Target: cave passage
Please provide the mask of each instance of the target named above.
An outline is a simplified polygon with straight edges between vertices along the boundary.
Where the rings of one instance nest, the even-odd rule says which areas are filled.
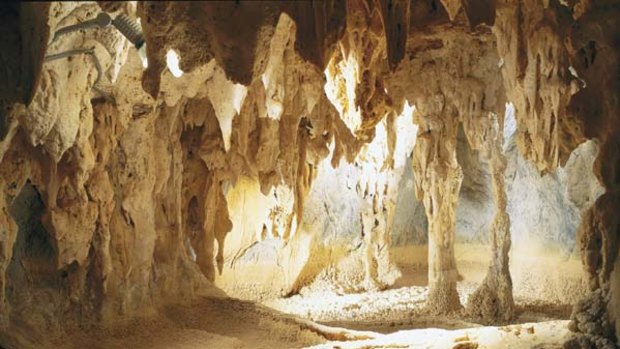
[[[239,348],[614,349],[620,347],[620,138],[620,46],[620,3],[616,0],[427,0],[242,1],[177,1],[24,2],[0,4],[0,295],[0,348]]]

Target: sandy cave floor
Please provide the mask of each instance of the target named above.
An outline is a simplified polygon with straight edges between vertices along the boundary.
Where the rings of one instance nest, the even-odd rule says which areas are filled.
[[[390,288],[386,290],[365,292],[357,294],[346,294],[321,290],[320,284],[291,297],[268,300],[263,303],[276,310],[331,326],[385,333],[411,329],[438,328],[451,330],[477,327],[481,325],[459,313],[439,317],[427,315],[423,309],[428,293],[426,274],[418,270],[401,266],[402,277]],[[568,319],[571,311],[571,305],[540,301],[535,299],[535,294],[528,297],[515,296],[517,316],[509,323],[500,325],[507,325]],[[474,292],[479,283],[478,281],[459,281],[458,288],[461,304],[466,304],[470,294]]]
[[[483,348],[562,348],[562,344],[570,335],[567,318],[570,311],[566,306],[542,305],[526,299],[517,299],[518,315],[511,324],[496,327],[482,326],[458,314],[441,317],[427,316],[423,309],[428,287],[420,284],[425,283],[424,276],[415,271],[405,269],[403,278],[390,289],[359,294],[339,294],[335,292],[320,292],[310,289],[292,297],[267,300],[263,304],[229,298],[205,297],[193,305],[180,305],[163,308],[158,317],[150,320],[133,320],[127,323],[119,323],[113,328],[93,328],[80,333],[74,332],[50,344],[57,347],[92,348],[192,348],[355,348],[425,348],[429,349],[450,348],[466,349]],[[463,280],[458,285],[463,305],[477,284]]]
[[[495,327],[478,327],[455,330],[447,330],[434,328],[401,330],[397,327],[389,334],[324,326],[287,315],[248,301],[219,298],[205,298],[193,306],[177,306],[164,309],[162,317],[150,321],[138,320],[123,324],[114,329],[97,329],[70,336],[55,344],[59,347],[90,348],[185,348],[189,349],[220,348],[414,348],[440,349],[445,348],[473,349],[478,348],[562,348],[561,344],[570,334],[567,328],[568,320],[559,320]]]

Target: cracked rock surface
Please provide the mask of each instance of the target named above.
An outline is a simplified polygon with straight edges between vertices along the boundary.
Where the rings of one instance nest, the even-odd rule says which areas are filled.
[[[428,287],[424,310],[433,315],[467,314],[481,323],[511,322],[523,294],[573,305],[569,348],[614,348],[620,333],[620,125],[620,45],[620,5],[617,1],[461,0],[327,0],[319,2],[260,1],[216,2],[92,2],[10,3],[0,10],[0,116],[0,347],[42,347],[73,331],[146,318],[180,321],[173,308],[227,295],[256,300],[301,294],[322,288],[342,294],[383,291],[408,275],[404,266],[423,259]],[[376,340],[370,333],[332,328],[236,302],[240,310],[266,315],[274,320],[260,331],[295,327],[294,347],[348,340]],[[565,272],[536,285],[544,273],[514,267],[532,255],[543,256],[545,251],[580,259],[583,268],[564,292]],[[139,51],[113,26],[78,30],[56,37],[57,30],[92,19],[102,12],[130,17],[141,29],[146,46]],[[456,285],[468,277],[468,265],[459,263],[463,250],[475,251],[474,243],[486,244],[483,276],[465,303]],[[250,344],[256,334],[240,333],[237,338],[208,337],[231,346]],[[192,327],[192,319],[214,331],[215,322],[203,322],[188,315],[184,327]],[[425,244],[425,256],[410,252]]]

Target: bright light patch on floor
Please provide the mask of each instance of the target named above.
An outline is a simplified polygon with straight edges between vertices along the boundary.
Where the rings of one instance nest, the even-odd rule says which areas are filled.
[[[325,72],[326,82],[324,89],[327,97],[339,113],[346,126],[354,133],[361,125],[361,112],[355,103],[356,97],[355,89],[359,81],[359,65],[356,59],[351,55],[339,61],[335,58],[331,59]]]
[[[166,58],[167,67],[174,77],[179,78],[185,73],[180,69],[179,64],[180,60],[178,54],[173,50],[171,49],[167,51]]]

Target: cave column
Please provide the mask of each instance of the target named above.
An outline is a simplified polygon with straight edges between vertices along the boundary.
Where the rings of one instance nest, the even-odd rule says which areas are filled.
[[[512,290],[512,282],[509,267],[509,253],[511,245],[510,220],[507,210],[507,196],[505,186],[505,176],[507,161],[502,149],[504,140],[496,114],[490,114],[484,140],[482,142],[482,156],[488,160],[492,178],[492,183],[496,212],[490,230],[492,257],[487,275],[480,286],[469,298],[467,307],[468,313],[489,322],[502,321],[507,321],[514,315],[514,306]]]
[[[203,213],[204,221],[202,231],[198,232],[198,236],[193,244],[196,252],[196,261],[203,274],[212,282],[215,278],[215,273],[214,256],[219,273],[222,273],[224,261],[224,241],[226,234],[232,230],[232,223],[229,216],[227,202],[223,192],[221,182],[216,175],[208,178],[206,199],[204,201],[204,209]],[[215,240],[218,244],[217,255],[215,255]]]
[[[458,276],[454,248],[455,227],[456,219],[455,211],[463,174],[456,157],[456,148],[458,117],[454,116],[443,117],[425,116],[416,115],[420,127],[413,155],[413,169],[415,176],[415,187],[416,197],[423,201],[429,225],[428,260],[429,295],[427,306],[432,313],[444,313],[459,309],[461,307],[456,286]]]
[[[207,279],[211,281],[215,280],[214,251],[215,233],[214,224],[216,219],[215,214],[217,211],[219,195],[218,196],[219,185],[218,181],[211,176],[207,185],[207,193],[204,202],[203,214],[202,217],[204,217],[202,230],[198,234],[194,248],[196,253],[196,261],[200,269]]]
[[[373,195],[365,195],[360,214],[361,215],[362,235],[364,240],[365,256],[363,260],[364,264],[364,288],[367,290],[374,290],[379,289],[378,275],[376,253],[377,236],[379,233],[379,229],[380,219],[377,218],[375,214],[376,192],[374,188],[367,186],[366,191],[375,191]]]
[[[389,278],[389,258],[387,253],[381,251],[384,247],[389,246],[388,236],[389,232],[387,225],[388,213],[384,205],[385,197],[385,186],[376,182],[374,185],[370,185],[367,189],[371,194],[365,197],[365,205],[363,205],[362,218],[361,220],[366,253],[364,260],[365,272],[365,286],[366,290],[373,290],[385,288],[389,283],[384,279]]]

